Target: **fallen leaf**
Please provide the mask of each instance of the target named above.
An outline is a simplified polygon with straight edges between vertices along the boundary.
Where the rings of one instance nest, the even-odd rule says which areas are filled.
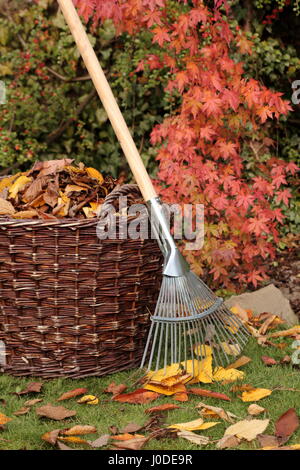
[[[133,433],[137,432],[143,428],[143,425],[141,425],[134,423],[129,423],[129,424],[124,427],[124,428],[119,431],[122,433]]]
[[[115,435],[115,434],[119,434],[117,433],[119,432],[117,427],[115,426],[110,426],[109,429],[110,432]]]
[[[242,391],[252,391],[256,388],[249,384],[241,384],[243,385],[238,385],[231,387],[230,391],[236,393]]]
[[[76,411],[66,409],[65,407],[61,406],[54,406],[50,404],[48,404],[36,409],[37,416],[44,417],[55,420],[62,420],[76,415]]]
[[[11,216],[15,219],[31,219],[37,217],[38,215],[37,211],[32,209],[33,210],[29,210],[16,212]]]
[[[19,416],[27,414],[30,410],[30,407],[23,407],[21,408],[12,414],[16,415],[14,416]]]
[[[145,413],[150,414],[165,411],[169,411],[175,409],[179,409],[180,407],[180,406],[173,404],[166,404],[168,403],[161,405],[155,407],[149,408],[145,410]]]
[[[0,197],[0,216],[5,215],[9,216],[15,213],[15,210],[12,204],[8,201]]]
[[[87,166],[86,171],[90,177],[97,179],[100,184],[103,183],[104,179],[102,175],[99,171],[94,168],[90,167],[88,167]]]
[[[136,434],[134,435],[130,433],[122,433],[124,434],[120,434],[111,436],[111,439],[121,441],[125,441],[130,440],[136,438],[144,437],[146,436]]]
[[[38,403],[44,400],[40,399],[31,399],[33,400],[28,400],[23,404],[26,406],[33,406]]]
[[[216,448],[219,449],[233,448],[237,447],[240,443],[240,439],[234,435],[224,435],[218,442],[216,445]]]
[[[42,435],[41,439],[51,444],[51,445],[55,445],[57,441],[58,436],[60,432],[60,429],[54,429],[56,430],[49,431]]]
[[[84,396],[78,400],[77,399],[77,403],[81,404],[85,403],[89,405],[97,405],[99,403],[99,399],[95,396],[93,395],[86,395]]]
[[[241,319],[243,323],[248,322],[248,315],[247,311],[240,306],[241,305],[236,304],[230,308],[230,311],[236,315]]]
[[[8,422],[12,420],[12,418],[10,418],[0,412],[0,424],[1,426],[6,424]]]
[[[110,383],[112,384],[107,385],[109,386],[104,390],[104,393],[112,393],[113,395],[117,395],[123,393],[127,388],[128,387],[124,384],[120,384],[118,385],[114,382]]]
[[[188,400],[188,393],[186,392],[178,392],[174,394],[172,398],[177,401],[182,402],[187,402]]]
[[[280,361],[281,364],[289,364],[291,361],[291,357],[287,355],[285,355]]]
[[[249,357],[245,356],[242,356],[239,358],[233,363],[227,366],[226,369],[237,369],[245,365],[250,362],[251,362],[251,359]]]
[[[86,440],[83,439],[76,436],[69,436],[65,437],[59,436],[56,438],[60,441],[69,442],[77,444],[88,444]]]
[[[212,367],[212,359],[213,361],[212,355],[208,355],[208,356],[201,360],[191,360],[185,361],[181,363],[185,369],[187,373],[191,375],[193,379],[189,381],[189,384],[194,384],[199,382],[206,383],[212,383],[213,372]]]
[[[222,367],[218,367],[214,370],[213,379],[215,381],[221,381],[225,380],[228,382],[232,382],[238,380],[243,380],[245,376],[245,372],[235,369],[225,369]]]
[[[172,387],[166,387],[161,384],[162,385],[154,385],[151,383],[149,383],[144,386],[145,391],[146,390],[147,390],[158,393],[159,394],[163,394],[167,396],[169,396],[173,395],[177,393],[181,393],[186,391],[185,385],[181,384],[175,385]]]
[[[126,403],[139,404],[144,404],[149,403],[158,398],[159,394],[152,391],[149,391],[143,388],[135,390],[135,391],[130,393],[117,395],[113,397],[113,400]]]
[[[238,356],[241,352],[241,348],[238,343],[232,344],[227,343],[225,342],[221,342],[221,346],[225,354],[229,355]]]
[[[278,444],[283,444],[287,442],[291,435],[298,429],[299,425],[299,419],[294,408],[290,408],[284,413],[279,417],[275,424],[275,434],[278,440]]]
[[[40,392],[43,385],[43,383],[39,382],[32,382],[28,384],[25,389],[19,392],[16,392],[17,395],[22,395],[32,393],[38,393]]]
[[[62,442],[61,443],[58,439],[57,444],[58,448],[61,450],[73,450],[72,448],[66,445]]]
[[[270,317],[266,319],[259,329],[260,330],[258,330],[261,335],[265,335],[267,331],[276,318],[276,315],[271,315]]]
[[[254,416],[258,415],[266,411],[265,408],[262,407],[256,404],[252,404],[248,407],[247,411],[249,415]]]
[[[262,356],[261,358],[263,363],[268,366],[270,366],[278,364],[278,363],[275,359],[268,356]]]
[[[95,426],[85,425],[76,425],[70,428],[66,429],[65,429],[61,431],[61,434],[68,436],[84,435],[87,434],[96,433],[97,431],[96,427]]]
[[[195,395],[203,396],[213,398],[219,399],[227,401],[231,401],[231,399],[226,395],[221,393],[215,392],[208,390],[197,388],[191,388],[190,390],[189,388],[189,393],[191,393]]]
[[[149,439],[149,437],[138,437],[140,438],[136,438],[125,441],[118,441],[114,442],[114,447],[121,449],[136,450],[140,450],[146,443]]]
[[[194,350],[195,355],[203,357],[210,356],[211,356],[213,352],[212,351],[212,347],[207,345],[201,344],[197,344],[199,345],[195,345]]]
[[[200,418],[189,422],[173,424],[168,426],[168,428],[181,430],[190,431],[201,430],[205,430],[215,426],[216,425],[220,423],[218,422],[206,422],[204,423],[202,418]]]
[[[169,387],[167,388],[173,387],[180,384],[184,384],[188,382],[191,378],[191,375],[189,374],[178,374],[178,375],[166,378],[161,380],[160,384],[165,387]],[[152,380],[149,382],[152,384],[156,384],[156,382]]]
[[[261,447],[266,447],[273,446],[277,447],[278,445],[278,441],[276,437],[277,436],[262,434],[258,434],[257,437],[259,443]]]
[[[99,448],[103,447],[107,445],[110,438],[110,435],[106,434],[101,436],[97,439],[93,441],[87,441],[90,446],[94,448]]]
[[[269,425],[269,419],[261,420],[253,419],[251,420],[243,420],[229,426],[226,430],[224,436],[230,435],[234,435],[240,439],[244,439],[248,441],[252,441],[256,438],[258,434],[262,434]]]
[[[296,325],[291,328],[286,330],[275,332],[268,335],[268,338],[275,338],[280,337],[293,336],[299,334],[300,334],[300,325]]]
[[[238,419],[238,417],[232,413],[228,412],[223,409],[219,407],[215,407],[201,402],[195,408],[199,409],[199,413],[204,417],[218,417],[228,422],[233,423],[234,419]],[[212,413],[207,413],[210,412]]]
[[[57,400],[57,401],[61,401],[76,397],[84,394],[87,392],[87,388],[78,388],[66,392],[61,395]]]
[[[162,382],[160,381],[169,377],[175,376],[181,373],[181,369],[178,364],[173,364],[164,368],[160,369],[156,371],[149,371],[146,375],[146,379],[157,382]]]
[[[0,181],[0,192],[1,192],[6,188],[10,187],[15,180],[20,176],[20,173],[17,173],[17,174],[2,178]]]
[[[243,402],[257,401],[270,395],[271,395],[272,391],[272,390],[260,388],[257,388],[250,391],[244,391],[241,398]]]
[[[206,436],[199,435],[190,431],[184,430],[182,430],[177,432],[177,436],[185,439],[195,444],[200,445],[206,445],[210,442],[210,438]]]

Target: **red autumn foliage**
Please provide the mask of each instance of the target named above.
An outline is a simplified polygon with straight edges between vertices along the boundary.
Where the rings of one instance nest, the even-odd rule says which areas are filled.
[[[152,36],[152,41],[157,47],[157,54],[151,54],[140,63],[137,70],[147,72],[147,67],[171,72],[166,88],[169,93],[181,96],[181,103],[176,112],[153,129],[150,142],[158,146],[157,157],[159,168],[156,186],[165,202],[204,204],[205,212],[205,242],[201,250],[184,252],[195,273],[202,275],[207,272],[217,284],[235,290],[234,282],[240,285],[251,284],[255,286],[268,277],[262,265],[265,259],[274,257],[276,244],[279,240],[279,225],[283,223],[282,204],[287,205],[292,194],[283,186],[287,184],[287,176],[298,171],[296,166],[272,155],[274,142],[269,136],[268,121],[287,114],[291,108],[288,101],[282,99],[281,93],[272,91],[256,80],[245,76],[242,62],[233,61],[232,54],[235,50],[242,54],[252,54],[252,42],[239,28],[232,30],[221,7],[228,13],[228,4],[223,0],[215,0],[215,7],[211,9],[200,0],[177,2],[185,5],[184,9],[167,0],[73,0],[86,21],[92,17],[95,24],[108,18],[112,19],[118,31],[134,34],[146,28]]]

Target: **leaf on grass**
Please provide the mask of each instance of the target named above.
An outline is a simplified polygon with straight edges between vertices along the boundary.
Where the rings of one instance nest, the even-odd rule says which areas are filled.
[[[219,407],[215,407],[201,402],[195,407],[199,409],[199,413],[204,417],[209,417],[213,418],[215,417],[220,418],[228,422],[233,423],[234,419],[238,419],[238,417],[232,413],[228,412],[223,409]]]
[[[266,409],[256,404],[252,404],[248,407],[247,411],[249,415],[254,416],[258,415],[266,411]]]
[[[260,330],[258,330],[261,335],[265,335],[267,331],[271,326],[275,319],[278,318],[276,315],[271,315],[270,317],[266,319],[259,329]]]
[[[190,390],[189,388],[189,393],[191,393],[195,395],[203,396],[213,398],[219,399],[227,401],[231,401],[231,400],[226,394],[215,392],[208,390],[197,388],[191,388]]]
[[[252,391],[256,388],[249,384],[243,384],[241,385],[236,385],[232,387],[231,387],[230,391],[236,393],[242,391]]]
[[[145,436],[137,434],[134,434],[134,435],[130,433],[122,433],[124,434],[119,434],[111,436],[111,439],[120,441],[124,441],[131,440],[131,439],[145,437]]]
[[[160,369],[157,371],[150,371],[146,374],[146,378],[152,381],[159,382],[164,379],[175,376],[181,373],[181,369],[178,364],[173,364],[164,368]]]
[[[278,364],[278,363],[274,358],[267,356],[262,356],[261,359],[264,364],[268,366],[270,366]]]
[[[75,450],[70,447],[64,444],[63,442],[57,441],[57,445],[60,450]]]
[[[44,400],[40,399],[31,399],[33,400],[29,400],[25,401],[24,405],[27,406],[33,406],[38,403]]]
[[[114,442],[114,447],[120,449],[136,450],[140,450],[146,443],[149,439],[149,437],[136,437],[134,438],[129,440],[123,441],[118,441]]]
[[[8,422],[12,420],[12,418],[10,418],[0,412],[0,424],[1,426],[6,424]]]
[[[127,388],[128,387],[124,384],[120,384],[118,385],[114,382],[110,383],[112,384],[107,385],[109,386],[104,390],[104,393],[111,393],[114,395],[118,395],[124,392]]]
[[[15,213],[15,210],[12,204],[8,201],[0,197],[0,215],[5,215],[9,216]]]
[[[279,417],[275,424],[275,434],[278,440],[279,444],[283,444],[287,442],[291,435],[298,429],[299,425],[299,419],[294,408],[290,408],[284,413]]]
[[[177,432],[177,436],[185,439],[197,445],[206,445],[210,442],[210,438],[206,436],[199,435],[190,431],[184,430],[182,430]]]
[[[238,343],[232,344],[230,344],[226,342],[221,342],[221,346],[225,354],[229,355],[238,356],[241,352],[241,348]]]
[[[197,344],[199,345],[195,345],[194,350],[195,355],[202,357],[211,356],[213,352],[212,351],[212,347],[207,345],[201,344]]]
[[[57,440],[67,442],[78,444],[88,444],[87,441],[79,437],[75,436],[68,436],[66,437],[58,436]]]
[[[65,407],[61,406],[54,406],[50,404],[46,405],[36,409],[37,416],[44,417],[55,420],[62,420],[76,415],[76,411],[66,409]]]
[[[172,398],[177,401],[182,402],[187,402],[188,400],[188,393],[186,392],[178,392],[174,394]]]
[[[143,425],[135,424],[137,423],[132,422],[127,425],[122,429],[119,431],[122,433],[133,433],[137,432],[143,428]]]
[[[291,357],[289,355],[285,355],[280,361],[281,364],[289,364],[291,361]]]
[[[32,382],[28,384],[25,389],[19,392],[16,392],[17,395],[22,395],[32,393],[38,393],[40,392],[43,385],[43,383],[39,382]]]
[[[15,416],[19,416],[27,414],[30,410],[30,407],[21,407],[20,409],[13,413]]]
[[[262,434],[269,425],[269,419],[261,420],[254,419],[250,420],[243,420],[236,423],[228,427],[225,432],[224,436],[230,435],[234,435],[240,439],[244,439],[248,441],[252,441],[256,438],[258,434]]]
[[[94,448],[99,448],[103,447],[107,445],[110,438],[110,435],[106,434],[99,437],[99,438],[93,441],[87,441],[90,446]]]
[[[76,425],[72,427],[71,428],[65,429],[61,431],[61,434],[68,436],[84,435],[87,434],[96,433],[97,431],[96,427],[95,426],[87,425]]]
[[[77,399],[77,403],[82,404],[84,403],[90,405],[97,405],[99,402],[99,400],[96,396],[92,395],[85,395],[78,400]]]
[[[180,423],[173,424],[168,426],[168,428],[182,430],[188,431],[203,430],[210,428],[220,423],[218,422],[208,422],[204,423],[202,418],[198,418],[198,419],[188,422]]]
[[[296,325],[291,328],[286,330],[275,332],[268,335],[268,338],[274,338],[281,337],[294,336],[298,334],[300,334],[300,325]]]
[[[242,356],[239,358],[233,363],[227,366],[225,369],[237,369],[245,365],[250,362],[251,362],[251,359],[249,357],[245,356]]]
[[[212,383],[213,379],[212,360],[213,360],[212,355],[208,355],[208,356],[201,360],[200,361],[196,360],[191,360],[185,361],[181,363],[185,369],[187,373],[191,375],[193,379],[189,381],[189,384],[193,384],[201,382],[204,383]]]
[[[155,385],[151,383],[149,383],[144,386],[144,389],[161,394],[168,396],[170,396],[181,392],[181,393],[186,391],[185,385],[181,384],[175,385],[172,387],[166,387],[162,385]]]
[[[215,381],[222,381],[224,380],[228,382],[232,382],[238,380],[243,380],[245,376],[245,372],[235,369],[225,369],[222,367],[218,367],[214,370],[213,379]]]
[[[84,394],[87,392],[87,388],[78,388],[66,392],[61,395],[57,400],[57,401],[61,401],[76,397]]]
[[[149,403],[158,398],[159,394],[152,391],[147,390],[144,388],[140,388],[130,393],[117,395],[113,397],[114,402],[115,401],[127,403],[138,404],[144,404]]]
[[[272,390],[260,388],[257,388],[250,391],[244,391],[242,394],[241,398],[243,402],[247,402],[256,401],[260,400],[272,394]]]
[[[256,436],[261,447],[277,447],[278,445],[278,441],[276,437],[277,436],[262,434],[260,434]]]
[[[216,445],[217,450],[218,449],[235,448],[240,444],[240,439],[234,435],[224,435],[218,442]]]
[[[55,445],[57,441],[58,436],[60,432],[60,429],[54,429],[56,430],[49,431],[42,435],[41,439],[51,444],[51,445]]]
[[[179,406],[174,404],[170,404],[166,403],[167,404],[160,405],[155,407],[149,408],[145,410],[145,413],[150,414],[165,411],[169,411],[174,409],[178,409],[181,407]]]

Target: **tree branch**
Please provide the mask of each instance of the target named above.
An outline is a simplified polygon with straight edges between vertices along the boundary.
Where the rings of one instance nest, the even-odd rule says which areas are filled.
[[[53,75],[57,78],[63,81],[68,82],[83,81],[87,80],[91,80],[90,75],[86,75],[84,76],[71,78],[64,76],[57,72],[53,69],[47,66],[46,65],[46,69]]]

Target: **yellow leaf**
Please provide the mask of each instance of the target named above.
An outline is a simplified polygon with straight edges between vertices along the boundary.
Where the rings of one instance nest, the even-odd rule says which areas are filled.
[[[100,184],[102,184],[104,180],[103,176],[102,175],[99,171],[94,168],[90,167],[88,167],[87,166],[86,171],[91,178],[93,178],[97,179]]]
[[[200,429],[199,428],[200,425],[201,427],[203,423],[203,419],[202,418],[198,418],[198,419],[188,422],[173,424],[168,426],[168,428],[191,431]]]
[[[166,367],[157,371],[150,371],[146,374],[146,378],[152,380],[150,381],[160,382],[164,379],[174,376],[178,375],[181,371],[179,364],[176,363]]]
[[[220,423],[221,422],[208,422],[204,423],[196,429],[199,430],[205,430],[215,426],[216,425]]]
[[[232,382],[238,380],[243,380],[245,376],[245,372],[235,369],[225,369],[222,367],[218,367],[214,370],[213,379],[215,381],[220,381],[225,380],[229,382]]]
[[[242,394],[241,398],[243,402],[246,402],[257,401],[270,395],[271,395],[272,391],[268,389],[258,388],[255,389],[251,391],[244,391]]]
[[[1,179],[0,182],[0,192],[4,189],[9,187],[20,175],[20,173],[17,173],[17,174],[7,177]]]
[[[290,329],[269,334],[268,337],[269,338],[283,337],[297,335],[295,334],[300,334],[300,325],[296,325],[291,328]]]
[[[192,384],[200,382],[205,383],[212,383],[212,378],[213,374],[212,367],[212,356],[210,355],[202,360],[189,360],[180,364],[185,368],[187,373],[191,375],[194,378],[188,383]]]
[[[178,373],[178,375],[162,379],[161,384],[162,385],[166,387],[172,387],[179,384],[183,384],[189,381],[191,377],[191,375],[189,374],[179,375]],[[154,382],[152,379],[149,383],[154,384]]]
[[[172,387],[165,387],[162,385],[156,385],[149,383],[142,388],[161,394],[163,394],[169,396],[173,395],[176,393],[185,392],[186,390],[185,386],[183,384],[179,384],[175,385]]]
[[[235,314],[237,316],[243,321],[241,322],[247,322],[248,320],[248,314],[246,310],[241,307],[239,307],[241,306],[237,304],[230,308],[231,312]]]
[[[82,397],[76,402],[80,404],[85,403],[92,405],[94,405],[98,404],[99,401],[97,397],[93,395],[86,395]]]
[[[26,184],[32,181],[32,178],[30,178],[24,175],[20,175],[22,176],[19,176],[9,189],[9,197],[14,199],[17,195],[20,190],[24,188]]]
[[[242,356],[239,358],[233,363],[227,366],[226,369],[238,369],[238,368],[243,366],[252,361],[251,360],[249,357],[245,356]]]
[[[92,209],[92,208],[86,206],[82,208],[83,211],[87,219],[88,218],[93,218],[95,215]]]
[[[10,418],[5,415],[1,413],[0,414],[0,425],[3,425],[12,420],[12,418]]]
[[[262,434],[265,431],[269,424],[269,419],[263,420],[252,419],[250,420],[243,420],[236,423],[228,427],[225,432],[224,436],[229,435],[235,435],[236,437],[250,441],[254,440],[258,434]]]
[[[249,415],[255,416],[262,413],[266,411],[265,408],[262,407],[256,404],[251,404],[250,406],[249,404],[248,411],[247,409]]]
[[[68,196],[73,192],[76,192],[87,191],[87,188],[81,186],[69,184],[65,187],[65,195]]]
[[[238,343],[234,344],[229,344],[225,342],[221,342],[221,346],[224,352],[228,355],[238,356],[240,353],[241,352],[241,348]]]
[[[88,442],[87,441],[83,439],[76,436],[72,436],[64,437],[59,436],[58,439],[58,440],[63,441],[74,443],[84,444]]]
[[[201,344],[200,345],[196,345],[194,349],[194,353],[198,356],[204,357],[205,356],[211,356],[212,354],[212,349],[210,346]]]

